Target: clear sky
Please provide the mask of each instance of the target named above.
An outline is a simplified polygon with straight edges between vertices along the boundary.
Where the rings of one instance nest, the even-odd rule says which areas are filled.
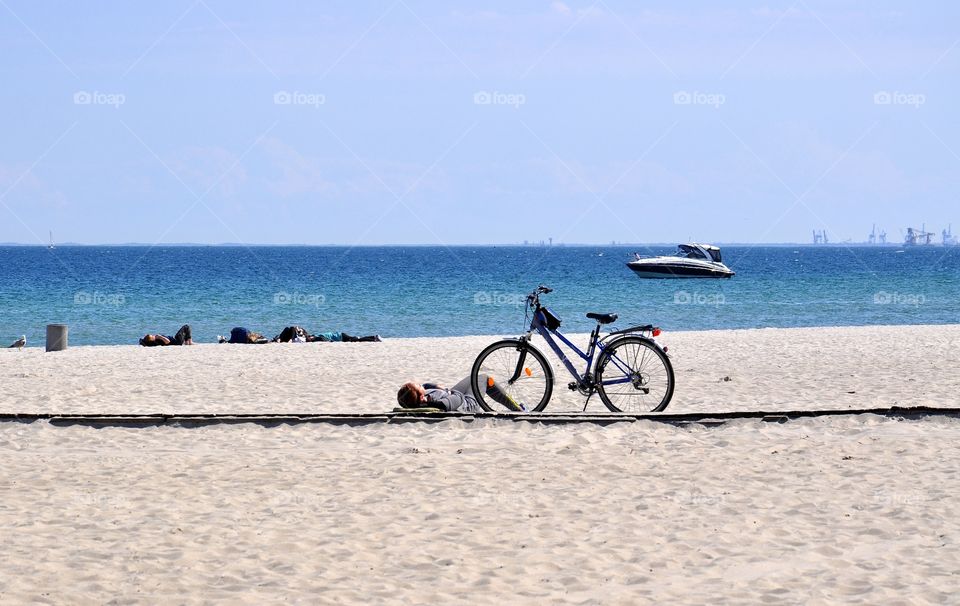
[[[831,1],[638,3],[609,0],[462,3],[389,0],[370,2],[238,2],[195,0],[144,3],[0,1],[0,242],[45,243],[51,229],[59,242],[394,244],[506,243],[551,238],[558,242],[765,242],[809,241],[812,229],[826,229],[833,241],[864,240],[875,222],[898,241],[907,226],[960,229],[960,2]]]

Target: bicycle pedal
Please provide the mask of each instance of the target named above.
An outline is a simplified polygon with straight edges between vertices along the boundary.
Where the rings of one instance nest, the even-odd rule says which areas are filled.
[[[567,386],[569,390],[573,391],[577,391],[579,388],[578,384],[575,382],[570,382]]]

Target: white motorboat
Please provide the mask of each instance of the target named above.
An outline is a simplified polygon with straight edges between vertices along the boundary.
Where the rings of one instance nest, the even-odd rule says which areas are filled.
[[[664,256],[644,257],[635,252],[636,259],[627,263],[627,266],[642,278],[730,278],[736,274],[722,263],[721,251],[718,247],[707,244],[690,243],[680,245],[676,256]]]

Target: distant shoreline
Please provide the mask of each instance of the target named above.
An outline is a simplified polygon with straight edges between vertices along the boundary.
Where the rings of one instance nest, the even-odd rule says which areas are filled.
[[[534,249],[549,248],[597,248],[676,247],[678,242],[630,243],[560,243],[549,245],[513,243],[501,244],[359,244],[319,244],[221,243],[212,244],[198,243],[161,243],[157,244],[141,243],[93,244],[67,242],[58,244],[52,249],[81,247],[86,248],[232,248],[427,248],[526,248]],[[924,249],[945,247],[941,244],[907,246],[899,243],[873,244],[863,242],[818,244],[806,243],[746,243],[710,241],[710,243],[720,247],[784,247],[825,249],[832,248],[865,248],[876,249],[883,248],[892,249],[911,248]],[[49,248],[48,244],[36,243],[32,244],[3,242],[0,247],[21,248]]]
[[[905,327],[912,329],[936,329],[955,330],[960,324],[960,319],[955,323],[921,324],[881,324],[804,326],[735,328],[714,328],[695,330],[672,330],[664,327],[663,334],[668,338],[682,335],[684,339],[699,335],[717,336],[721,333],[736,333],[727,336],[748,336],[754,333],[768,333],[773,330],[791,334],[799,334],[816,331],[833,331],[846,333],[850,331],[863,331],[865,335],[877,330],[901,330]],[[491,341],[513,334],[505,333],[459,335],[383,337],[391,343],[406,342],[415,345],[429,341],[438,346],[447,343],[455,343],[465,340],[487,339]],[[268,343],[257,346],[244,344],[221,343],[206,340],[202,337],[196,338],[193,346],[182,346],[204,348],[216,346],[226,350],[238,347],[242,349],[274,346],[285,347],[298,347],[304,345],[324,347],[335,346],[354,347],[353,343]],[[124,348],[140,350],[156,348],[144,348],[136,343],[124,342],[118,343],[83,344],[70,345],[68,349],[72,350],[81,348],[106,349]],[[564,334],[570,339],[586,341],[590,333],[577,331]],[[34,341],[22,350],[35,349],[43,349],[46,345],[41,341]],[[155,349],[181,349],[176,346]],[[535,344],[543,345],[542,340],[536,339]],[[7,350],[0,346],[0,356]]]

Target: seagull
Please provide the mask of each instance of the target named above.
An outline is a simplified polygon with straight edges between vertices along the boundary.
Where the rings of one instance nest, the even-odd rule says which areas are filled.
[[[11,344],[8,348],[16,348],[19,350],[26,345],[26,339],[25,335],[19,338],[18,340]]]

